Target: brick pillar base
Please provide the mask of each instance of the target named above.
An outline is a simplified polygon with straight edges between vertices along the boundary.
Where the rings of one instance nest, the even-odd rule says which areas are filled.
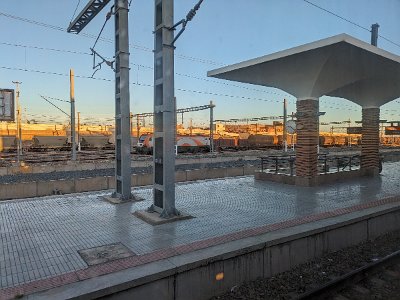
[[[379,128],[380,108],[362,108],[362,137],[361,160],[361,170],[362,174],[367,175],[375,175],[379,174]]]
[[[316,184],[316,178],[318,174],[317,165],[318,154],[317,149],[319,132],[319,104],[318,100],[308,100],[297,100],[297,125],[296,123],[297,130],[296,157],[296,184],[303,185],[312,185]]]

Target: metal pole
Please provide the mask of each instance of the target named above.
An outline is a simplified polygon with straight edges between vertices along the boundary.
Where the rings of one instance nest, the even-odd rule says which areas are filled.
[[[379,26],[376,22],[376,24],[372,24],[371,29],[371,45],[376,46],[377,46],[378,34],[378,30]]]
[[[175,96],[174,98],[174,130],[174,138],[175,152],[175,156],[179,155],[178,154],[177,135],[177,119],[178,119],[176,111],[177,111],[177,100]]]
[[[80,135],[80,112],[77,112],[77,128],[78,144],[78,151],[81,151]]]
[[[283,139],[284,151],[287,152],[287,132],[286,128],[287,120],[287,101],[288,100],[284,99],[284,106],[283,113],[284,111],[283,118]]]
[[[133,135],[133,115],[134,114],[130,113],[130,135]]]
[[[210,103],[210,150],[212,154],[214,151],[214,123],[213,110],[215,106],[211,100]]]
[[[174,19],[173,15],[174,5],[174,0],[155,0],[154,47],[154,116],[153,155],[154,167],[153,204],[148,211],[156,211],[160,213],[160,217],[169,218],[180,214],[175,207],[175,176],[170,176],[175,173],[175,130],[174,125],[176,116],[174,96],[174,48],[172,44],[174,37],[174,30],[170,29],[174,26]]]
[[[140,121],[139,117],[140,118],[138,114],[137,117],[136,123],[137,129],[137,138],[139,142],[140,134]]]
[[[22,154],[22,138],[21,119],[21,111],[19,97],[20,96],[19,85],[23,83],[21,82],[15,81],[11,81],[15,84],[16,84],[16,100],[17,120],[17,125],[16,123],[17,129],[17,161],[19,164]]]
[[[74,73],[73,69],[70,69],[70,93],[71,113],[71,138],[72,156],[72,160],[75,161],[76,159],[76,149],[75,130],[75,107],[74,88]]]
[[[131,155],[130,150],[131,146],[130,131],[130,104],[129,81],[129,42],[128,19],[128,0],[115,0],[114,9],[115,7],[115,84],[116,88],[115,95],[115,120],[116,128],[115,137],[116,141],[115,146],[116,162],[115,171],[116,189],[112,196],[123,201],[131,199]]]

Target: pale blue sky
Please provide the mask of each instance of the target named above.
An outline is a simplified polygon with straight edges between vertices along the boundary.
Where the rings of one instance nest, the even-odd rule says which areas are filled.
[[[215,115],[218,119],[281,115],[283,98],[288,97],[290,112],[295,110],[294,98],[281,91],[267,88],[208,78],[206,72],[217,67],[242,61],[342,33],[346,33],[370,43],[370,33],[323,11],[301,0],[204,0],[203,5],[176,44],[175,83],[178,108],[208,104],[211,99],[216,104]],[[21,92],[21,101],[29,117],[44,120],[49,115],[61,120],[65,117],[40,98],[39,94],[64,99],[69,98],[69,77],[11,70],[3,68],[17,68],[67,74],[70,68],[75,69],[75,75],[92,76],[92,57],[84,54],[76,54],[3,45],[6,43],[67,50],[87,53],[94,43],[94,39],[24,22],[0,14],[1,41],[0,48],[0,88],[12,88],[12,80],[22,81]],[[152,111],[153,105],[153,72],[151,68],[153,64],[153,0],[133,0],[130,13],[131,70],[131,109],[134,113]],[[400,45],[400,0],[313,0],[313,2],[366,28],[375,23],[380,24],[379,33]],[[103,119],[114,115],[114,73],[105,66],[94,75],[111,81],[75,78],[77,108],[84,118]],[[0,12],[64,28],[68,26],[75,8],[79,0],[0,0]],[[360,108],[347,100],[322,97],[319,110],[328,112],[320,121],[360,120]],[[182,19],[198,0],[175,0],[175,20]],[[382,107],[381,119],[399,119],[400,105],[398,100]],[[83,33],[98,35],[110,5],[84,29]],[[106,57],[113,57],[114,46],[112,42],[99,42],[96,50]],[[185,115],[186,123],[191,116],[196,124],[206,123],[208,119],[208,110]],[[400,48],[380,38],[377,43],[379,47],[399,55]],[[112,40],[114,24],[110,19],[102,36]],[[54,102],[65,110],[69,110],[68,103]],[[88,1],[81,0],[78,13]]]

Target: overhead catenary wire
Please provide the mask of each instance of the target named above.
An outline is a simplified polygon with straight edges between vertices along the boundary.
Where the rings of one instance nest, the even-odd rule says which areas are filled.
[[[74,18],[78,8],[80,4],[80,1],[82,0],[78,0],[78,2],[74,10],[73,14],[71,18],[70,22],[71,24]]]
[[[228,86],[254,91],[271,94],[284,97],[293,97],[289,94],[285,94],[269,91],[265,91],[260,89],[237,85],[232,83],[204,78],[189,74],[182,73],[178,72],[175,72],[176,75],[203,81],[221,85]],[[67,53],[81,55],[87,55],[89,56],[93,54],[88,52],[68,50],[62,49],[53,48],[49,48],[37,46],[10,43],[4,42],[0,42],[0,45],[12,46],[16,47],[29,48],[46,51],[62,52]],[[130,63],[131,65],[152,70],[154,70],[154,67],[148,66],[142,64]]]
[[[293,96],[286,94],[279,93],[270,91],[266,91],[259,89],[243,86],[238,85],[227,82],[214,80],[205,78],[198,77],[193,75],[176,72],[176,75],[203,81],[226,86],[230,86],[247,90],[265,93],[272,94],[278,96],[290,98],[287,100],[292,101]],[[50,51],[63,52],[82,55],[92,55],[87,52],[82,52],[62,49],[48,48],[36,46],[32,46],[20,44],[15,44],[3,42],[0,42],[0,44],[6,45],[8,46],[23,47],[37,49],[46,51]],[[131,65],[137,66],[153,70],[153,67],[140,64],[131,63]],[[341,104],[341,107],[345,106],[348,107],[354,107],[354,103],[352,106],[344,104]],[[136,85],[140,85],[137,81]],[[323,102],[326,100],[320,100]]]
[[[276,100],[261,98],[250,97],[237,95],[233,95],[211,92],[207,91],[193,90],[189,89],[177,88],[178,91],[185,92],[215,96],[219,96],[221,97],[238,99],[259,101],[268,102],[282,103],[282,100]],[[0,69],[5,69],[10,70],[27,72],[51,75],[61,76],[65,77],[70,75],[66,73],[53,72],[49,71],[27,69],[14,67],[0,66]],[[75,75],[76,78],[89,79],[96,80],[100,81],[113,82],[113,80],[105,78],[98,77],[94,77],[82,75]],[[153,84],[137,83],[133,82],[130,84],[137,86],[149,87],[154,88]],[[331,108],[337,110],[343,110],[343,105],[340,106],[342,107],[324,106],[324,108]],[[349,110],[357,111],[359,110],[348,108],[346,109]]]
[[[259,98],[255,98],[243,96],[223,94],[206,91],[195,90],[187,89],[177,88],[178,91],[209,95],[227,97],[231,98],[244,99],[261,101],[281,103],[281,100],[276,100]],[[65,77],[70,75],[69,74],[56,72],[39,70],[20,68],[14,67],[0,66],[0,69],[4,69],[18,71],[35,73],[51,75],[61,76]],[[113,82],[113,80],[105,78],[87,76],[83,75],[79,75],[75,74],[75,78],[79,78],[97,80],[102,81]],[[138,83],[132,82],[132,85],[148,87],[154,88],[153,84]]]
[[[53,103],[44,96],[43,95],[39,95],[40,97],[56,108],[63,113],[69,117],[71,116],[59,107]]]
[[[5,13],[0,11],[0,16],[6,17],[15,20],[28,23],[33,25],[40,26],[45,28],[59,31],[67,33],[66,29],[60,26],[53,25],[42,22]],[[174,55],[179,58],[200,63],[205,64],[217,66],[223,65],[223,63],[205,59],[189,56],[181,54]],[[130,42],[130,47],[139,50],[151,53],[153,53],[153,49],[142,45],[131,44]],[[81,36],[86,38],[95,39],[98,37],[92,34],[85,33],[81,33],[76,36]],[[103,42],[109,43],[113,43],[115,41],[110,38],[100,37],[99,40]]]
[[[372,31],[368,28],[352,21],[337,14],[314,3],[308,0],[302,0],[305,2],[313,6],[330,14],[353,25],[358,27],[369,32],[371,32]],[[379,34],[378,35],[379,37],[396,46],[400,47],[400,44],[393,41]]]

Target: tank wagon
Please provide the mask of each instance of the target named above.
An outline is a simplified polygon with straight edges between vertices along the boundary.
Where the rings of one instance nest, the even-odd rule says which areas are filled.
[[[114,148],[114,144],[110,143],[109,140],[109,136],[105,135],[85,135],[81,136],[81,148],[86,150],[91,149],[112,149]]]
[[[17,143],[16,136],[0,136],[0,151],[3,152],[9,152],[15,150],[17,146]]]
[[[189,153],[208,152],[210,149],[210,141],[209,137],[203,136],[177,136],[176,140],[176,144],[178,153]],[[145,134],[141,135],[137,143],[136,150],[139,154],[153,154],[153,134]]]
[[[68,148],[67,140],[67,136],[44,136],[35,135],[32,139],[32,144],[29,149],[29,150],[34,151],[38,151],[57,150],[67,150]]]

